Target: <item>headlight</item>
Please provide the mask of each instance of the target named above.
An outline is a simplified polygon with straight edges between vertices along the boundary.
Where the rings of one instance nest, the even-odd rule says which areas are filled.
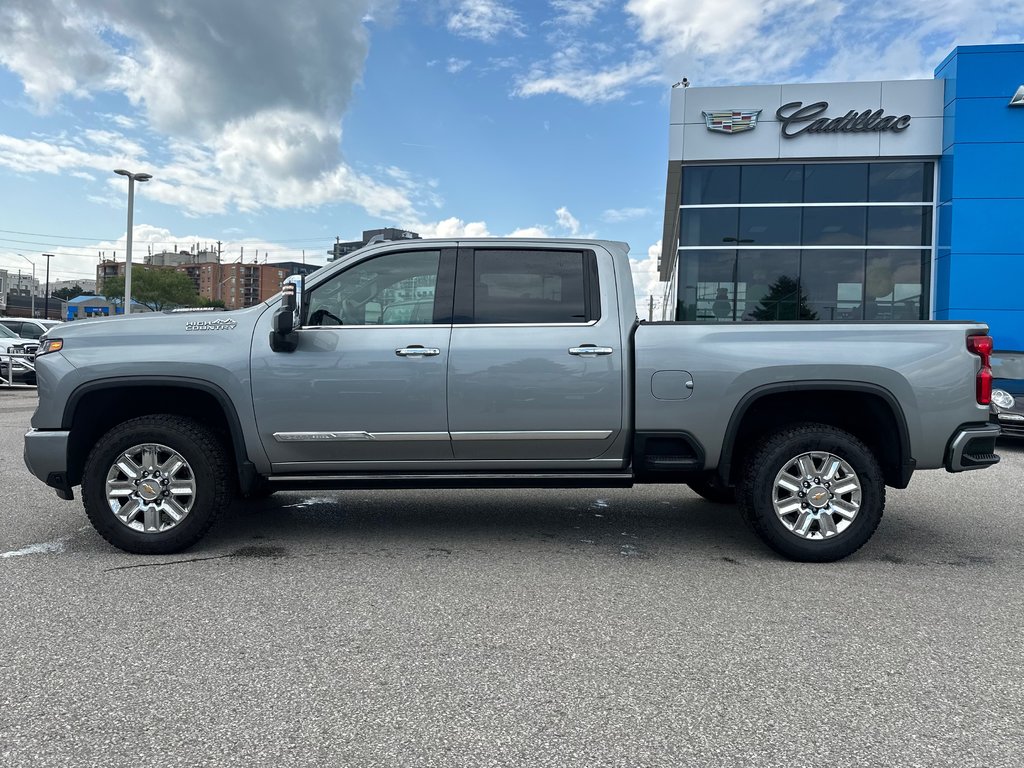
[[[1003,409],[1010,409],[1014,407],[1015,401],[1014,397],[1003,389],[994,389],[992,392],[991,399],[992,403]]]
[[[63,346],[63,341],[59,338],[49,338],[44,339],[37,353],[37,357],[46,354],[53,352],[57,352],[61,350]]]

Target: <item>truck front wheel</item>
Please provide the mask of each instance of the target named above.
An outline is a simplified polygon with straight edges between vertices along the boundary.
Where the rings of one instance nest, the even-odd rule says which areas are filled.
[[[881,470],[871,450],[855,436],[842,430],[822,424],[802,424],[782,430],[767,437],[762,446],[748,456],[738,494],[740,509],[759,537],[775,551],[791,559],[806,562],[828,562],[841,559],[858,550],[872,535],[881,521],[885,500],[885,487]]]
[[[99,439],[87,457],[83,472],[82,495],[86,512],[94,528],[109,542],[124,551],[143,554],[170,554],[186,549],[204,535],[230,500],[229,458],[224,445],[214,433],[193,419],[172,415],[148,415],[126,421],[112,428]]]

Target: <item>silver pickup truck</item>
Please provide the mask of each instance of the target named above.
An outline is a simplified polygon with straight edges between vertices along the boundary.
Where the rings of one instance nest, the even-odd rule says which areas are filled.
[[[121,550],[168,554],[195,544],[234,497],[252,497],[286,489],[544,487],[624,487],[639,483],[681,483],[712,501],[737,501],[756,533],[781,555],[804,561],[832,561],[853,553],[871,537],[883,514],[886,487],[906,488],[915,469],[971,470],[994,464],[997,427],[989,424],[991,339],[984,324],[960,322],[826,324],[811,322],[716,324],[637,321],[627,245],[605,240],[483,240],[394,242],[365,248],[306,277],[290,279],[281,295],[254,307],[231,312],[164,313],[68,324],[45,336],[37,360],[39,403],[24,445],[28,468],[67,500],[79,484],[87,516],[100,534]]]

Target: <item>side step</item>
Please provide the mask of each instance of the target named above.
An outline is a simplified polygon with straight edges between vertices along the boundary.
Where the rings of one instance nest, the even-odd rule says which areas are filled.
[[[681,455],[653,455],[645,458],[645,464],[648,469],[663,471],[667,470],[678,471],[700,471],[703,467],[703,461],[697,457]]]
[[[627,488],[633,485],[635,476],[630,472],[604,473],[578,473],[528,473],[500,474],[494,473],[376,474],[315,474],[270,476],[265,479],[274,490],[413,489],[536,488]]]

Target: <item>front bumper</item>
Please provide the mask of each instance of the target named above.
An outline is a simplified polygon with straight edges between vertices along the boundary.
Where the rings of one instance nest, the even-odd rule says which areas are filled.
[[[947,448],[945,466],[948,472],[958,472],[985,468],[998,463],[1001,459],[995,452],[995,442],[1000,433],[999,426],[995,424],[971,425],[960,427],[950,440]]]
[[[993,414],[993,423],[997,423],[1000,428],[1002,437],[1007,437],[1024,438],[1024,413],[1019,408],[1011,411],[1006,411],[1000,410]]]
[[[58,430],[42,430],[30,429],[25,435],[24,458],[26,465],[31,473],[54,489],[60,498],[69,500],[74,498],[67,472],[67,464],[69,432]]]

